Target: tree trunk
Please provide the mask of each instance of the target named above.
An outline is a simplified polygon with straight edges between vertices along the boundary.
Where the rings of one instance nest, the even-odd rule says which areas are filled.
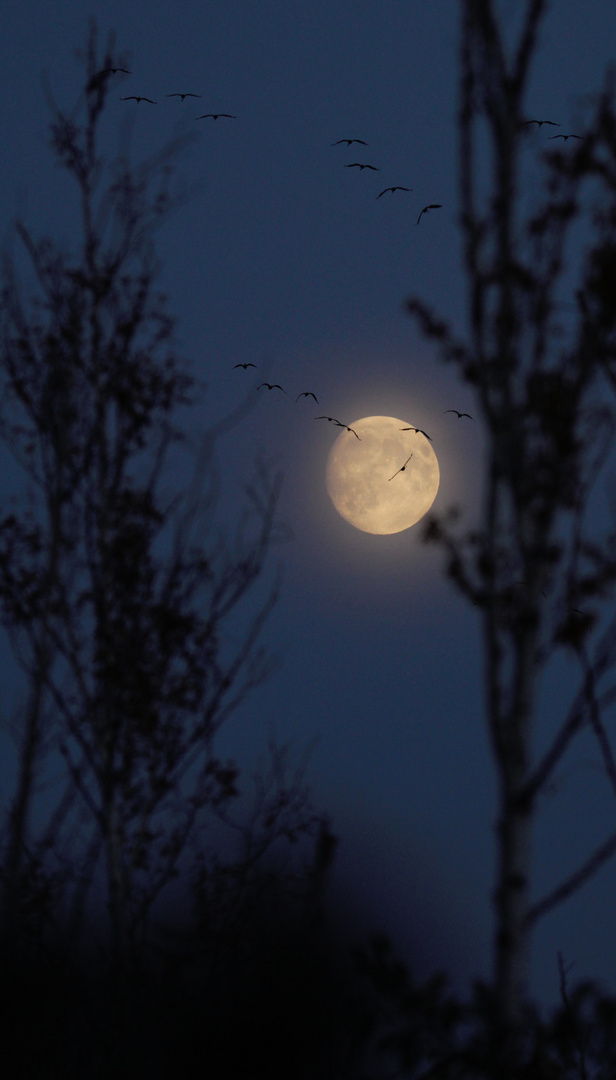
[[[495,928],[494,977],[501,1023],[505,1030],[515,1030],[520,1023],[528,988],[530,952],[529,930],[527,923],[529,904],[532,817],[528,807],[519,802],[520,782],[508,776],[503,778],[500,794],[500,813],[497,827],[498,849],[497,885],[495,892],[496,924]]]
[[[533,812],[533,802],[525,795],[530,771],[536,647],[535,632],[526,631],[516,645],[511,680],[512,684],[511,707],[502,718],[495,741],[499,781],[499,800],[497,830],[498,858],[495,895],[495,916],[494,980],[498,1019],[495,1034],[498,1046],[499,1076],[515,1075],[516,1062],[519,1058],[528,992],[531,947],[529,921]]]

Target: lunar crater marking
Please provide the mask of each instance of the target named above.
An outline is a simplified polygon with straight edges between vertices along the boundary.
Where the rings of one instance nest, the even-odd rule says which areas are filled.
[[[349,425],[357,431],[361,441],[353,438],[348,431],[341,432],[330,451],[326,472],[326,485],[329,496],[340,515],[360,530],[377,534],[390,534],[409,528],[422,518],[430,508],[438,492],[440,473],[436,455],[430,443],[422,434],[412,431],[402,432],[399,428],[409,426],[409,422],[390,417],[375,416],[361,419]],[[389,482],[389,478],[402,466],[412,451],[413,457],[404,470]]]

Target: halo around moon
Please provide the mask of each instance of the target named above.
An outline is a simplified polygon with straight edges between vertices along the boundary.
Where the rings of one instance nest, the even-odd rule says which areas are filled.
[[[430,442],[421,432],[399,430],[411,426],[408,422],[384,415],[361,418],[350,425],[360,438],[346,430],[341,431],[330,452],[326,469],[326,485],[328,493],[338,513],[357,529],[376,534],[392,534],[409,528],[422,518],[431,507],[438,491],[440,474],[437,458]]]

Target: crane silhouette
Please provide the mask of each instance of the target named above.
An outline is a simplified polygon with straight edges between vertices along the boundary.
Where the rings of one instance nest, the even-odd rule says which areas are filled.
[[[296,402],[301,398],[299,397],[312,397],[317,404],[318,400],[316,396],[313,392],[303,392],[297,395]]]
[[[400,473],[405,471],[406,467],[411,459],[413,455],[412,453],[407,459],[401,468],[394,473],[392,477],[389,478],[389,481],[393,480],[394,477]]]
[[[424,435],[429,441],[432,441],[431,437],[422,429],[418,429],[414,427],[406,427],[398,430],[405,431],[413,431],[416,433],[420,433]]]
[[[216,120],[221,117],[226,118],[231,118],[236,120],[237,116],[231,114],[222,113],[218,114],[203,114],[195,119],[209,118],[210,117]]]
[[[146,97],[142,96],[138,96],[132,95],[133,96],[124,97],[119,100],[125,101],[130,100],[134,100],[138,103],[144,101],[155,104],[156,102]]]
[[[320,416],[315,418],[317,420],[324,419],[330,422],[334,422],[336,425],[346,429],[348,431],[353,433],[360,442],[361,440],[356,431],[347,425],[335,418],[327,416]]]
[[[441,208],[443,204],[429,204],[423,208],[418,217],[416,224],[418,225],[420,221],[422,216],[427,213],[432,209]]]
[[[354,143],[358,143],[365,146],[369,146],[364,140],[358,139],[341,139],[336,142],[329,145],[336,146],[345,143],[348,147]]]
[[[356,163],[353,163],[343,166],[347,168],[352,168],[356,167],[360,169],[360,170],[369,169],[373,171],[380,171],[380,169],[369,164]]]
[[[183,102],[186,97],[200,98],[202,96],[192,93],[173,93],[165,95],[167,98],[176,97],[180,97]]]
[[[399,190],[409,192],[415,190],[398,185],[396,186],[392,186],[387,188],[382,191],[377,196],[377,201],[383,195],[388,192],[394,193]]]
[[[464,412],[460,412],[455,409],[450,409],[443,411],[446,413],[455,413],[459,419],[463,417],[467,417],[473,420],[473,417],[469,414]]]

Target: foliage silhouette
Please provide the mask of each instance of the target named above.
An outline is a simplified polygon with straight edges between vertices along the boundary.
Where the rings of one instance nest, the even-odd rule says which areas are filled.
[[[213,521],[216,497],[213,456],[216,440],[251,408],[249,401],[203,433],[196,449],[182,427],[183,410],[198,404],[199,384],[174,349],[174,325],[156,285],[155,233],[174,207],[172,163],[181,146],[176,141],[138,167],[122,154],[107,167],[101,151],[101,121],[113,71],[118,67],[112,38],[100,57],[95,27],[91,27],[85,55],[85,91],[69,113],[52,102],[51,144],[56,158],[76,187],[81,239],[74,253],[48,239],[36,242],[22,223],[16,230],[27,260],[28,301],[12,256],[4,258],[0,335],[0,435],[20,472],[19,487],[0,517],[0,615],[23,680],[23,700],[10,721],[17,748],[17,777],[2,835],[2,940],[7,964],[32,963],[37,956],[75,953],[77,967],[96,927],[106,959],[100,968],[129,978],[156,965],[161,948],[180,967],[183,955],[204,955],[253,933],[246,915],[256,899],[309,885],[307,853],[325,820],[312,809],[305,783],[306,756],[293,766],[286,751],[271,742],[269,762],[256,777],[252,804],[236,763],[219,757],[215,740],[224,722],[274,668],[261,642],[263,627],[278,595],[279,581],[267,571],[268,554],[282,533],[276,517],[280,478],[259,465],[246,489],[245,509],[232,534],[218,538]],[[192,905],[192,921],[181,915],[182,934],[161,938],[160,899],[181,884],[183,906]]]
[[[609,77],[576,148],[545,149],[536,164],[542,169],[543,192],[534,179],[533,210],[526,212],[523,163],[530,150],[524,127],[524,99],[546,4],[543,0],[525,0],[516,41],[507,41],[504,19],[493,0],[462,0],[461,11],[460,97],[458,114],[461,223],[468,294],[468,332],[463,339],[425,301],[413,296],[405,306],[448,363],[454,363],[477,400],[472,414],[483,421],[487,437],[487,465],[480,527],[462,532],[457,511],[430,516],[424,536],[444,549],[450,579],[478,610],[483,626],[487,723],[498,787],[497,866],[495,889],[493,1068],[499,1077],[519,1076],[527,1053],[531,936],[537,921],[584,884],[616,850],[616,832],[609,833],[578,869],[541,899],[533,898],[530,857],[538,800],[575,735],[588,724],[595,733],[608,778],[616,793],[616,770],[603,716],[615,697],[609,680],[616,660],[616,624],[608,613],[616,576],[616,536],[613,526],[599,537],[588,504],[613,447],[616,428],[615,310],[613,301],[616,261],[613,228],[616,217],[616,153],[613,80]],[[545,750],[537,749],[538,690],[555,655],[564,651],[579,669],[579,687],[555,737]],[[574,318],[563,323],[562,288],[567,288],[572,227],[583,219],[593,239],[580,258]]]
[[[440,975],[418,985],[382,937],[357,952],[354,973],[345,964],[344,916],[327,927],[317,914],[336,840],[307,797],[304,759],[294,768],[274,744],[247,811],[238,765],[217,755],[216,736],[227,719],[271,670],[260,636],[279,586],[263,591],[268,553],[277,537],[278,480],[261,469],[249,486],[247,512],[231,540],[217,542],[210,526],[215,494],[210,468],[217,438],[250,408],[249,402],[205,434],[183,489],[167,495],[166,478],[190,445],[177,416],[197,401],[197,385],[173,348],[173,324],[156,289],[155,231],[171,211],[170,174],[174,145],[138,169],[120,156],[105,190],[98,136],[111,74],[125,62],[110,42],[99,60],[95,30],[87,41],[85,94],[70,114],[53,105],[52,147],[77,186],[83,240],[76,256],[18,226],[36,296],[26,304],[13,260],[5,259],[0,320],[1,436],[26,480],[0,519],[0,612],[25,689],[11,722],[18,746],[18,775],[2,838],[2,982],[11,995],[5,1021],[5,1054],[19,1054],[21,1075],[148,1076],[252,1075],[311,1077],[516,1080],[611,1080],[616,1073],[616,1003],[590,981],[568,988],[565,961],[559,964],[561,1002],[546,1021],[532,1004],[528,978],[532,927],[583,884],[616,850],[614,833],[544,898],[532,898],[529,854],[537,802],[576,734],[589,725],[616,793],[616,766],[603,716],[616,697],[610,679],[616,657],[616,624],[604,615],[616,578],[614,532],[598,539],[588,531],[587,508],[615,432],[616,124],[612,86],[608,83],[578,145],[544,152],[544,203],[523,222],[520,201],[524,92],[546,3],[526,0],[519,39],[509,58],[493,0],[463,0],[459,129],[463,233],[469,289],[469,332],[464,341],[421,299],[406,306],[477,396],[473,416],[485,423],[489,448],[484,514],[480,528],[461,534],[456,513],[429,520],[425,537],[445,549],[450,577],[481,614],[484,629],[488,723],[500,789],[493,981],[458,999]],[[563,650],[579,665],[580,687],[551,745],[536,753],[537,687],[552,657]],[[573,326],[563,333],[558,294],[571,227],[586,211],[582,193],[594,183],[593,243],[583,258]],[[475,139],[485,123],[496,169],[486,196]],[[180,914],[161,915],[165,894],[171,894]],[[40,783],[46,783],[44,817],[39,808]],[[203,522],[210,542],[194,539]]]

